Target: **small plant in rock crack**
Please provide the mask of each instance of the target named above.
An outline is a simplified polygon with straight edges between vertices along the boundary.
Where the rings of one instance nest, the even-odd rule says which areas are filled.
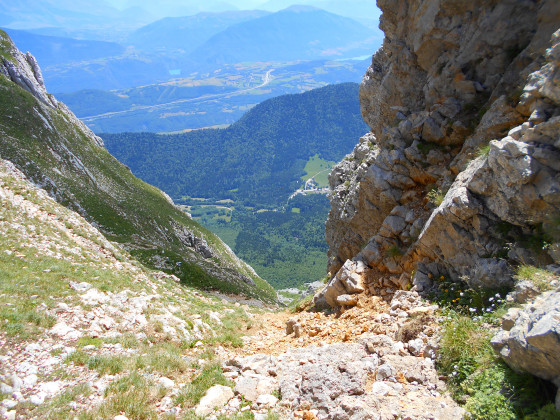
[[[488,144],[479,148],[477,152],[477,156],[475,157],[488,157],[490,149],[490,145]]]
[[[441,205],[445,197],[445,192],[442,191],[438,188],[434,188],[428,192],[427,195],[428,201],[437,206]]]
[[[392,245],[392,246],[385,250],[385,256],[389,258],[396,258],[402,256],[403,254],[402,250],[396,245]]]

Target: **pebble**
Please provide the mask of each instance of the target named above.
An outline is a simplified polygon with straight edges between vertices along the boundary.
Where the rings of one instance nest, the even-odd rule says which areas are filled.
[[[33,395],[29,398],[29,402],[35,405],[40,405],[44,403],[45,397],[43,394],[35,394],[37,395]]]
[[[17,401],[8,399],[9,400],[6,400],[2,401],[2,405],[8,409],[14,408],[18,403]]]
[[[162,385],[164,387],[168,389],[170,389],[174,387],[175,385],[174,381],[166,377],[161,377],[158,379],[158,383]]]
[[[41,391],[42,391],[48,395],[52,396],[59,392],[60,388],[61,387],[59,382],[45,382],[47,383],[42,383],[40,386]]]
[[[38,378],[36,374],[31,374],[26,376],[25,376],[23,380],[23,384],[27,387],[31,387],[37,383]]]

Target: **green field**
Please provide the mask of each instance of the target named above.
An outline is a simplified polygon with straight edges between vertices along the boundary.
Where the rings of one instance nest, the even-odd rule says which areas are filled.
[[[192,199],[186,203],[194,219],[208,228],[220,237],[239,256],[251,265],[258,274],[277,289],[300,286],[305,283],[321,279],[324,275],[327,262],[326,252],[327,248],[324,236],[324,223],[330,206],[324,194],[313,194],[295,196],[286,208],[269,209],[245,207],[238,203],[226,210],[225,206],[198,202]],[[223,214],[227,210],[227,216]]]
[[[336,163],[333,161],[327,161],[321,158],[316,154],[309,159],[306,164],[304,168],[306,173],[301,178],[304,182],[313,177],[319,188],[329,187],[328,180],[328,176],[332,168]]]

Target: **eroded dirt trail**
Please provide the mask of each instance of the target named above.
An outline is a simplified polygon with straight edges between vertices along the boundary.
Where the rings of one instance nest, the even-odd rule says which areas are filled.
[[[415,292],[398,291],[389,303],[376,296],[361,295],[357,305],[344,311],[330,314],[307,312],[293,314],[286,312],[256,315],[240,349],[223,350],[220,355],[224,363],[225,375],[236,382],[235,391],[253,403],[252,408],[257,414],[273,407],[287,418],[326,419],[393,419],[398,417],[406,419],[440,419],[461,418],[464,412],[446,393],[445,384],[438,378],[433,359],[437,345],[437,321],[434,313],[435,307],[427,305]],[[229,410],[227,405],[223,410],[224,414]]]

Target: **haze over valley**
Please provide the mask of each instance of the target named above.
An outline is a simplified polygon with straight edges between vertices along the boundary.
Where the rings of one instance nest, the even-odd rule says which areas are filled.
[[[262,3],[263,9],[242,10],[219,3],[208,2],[204,11],[197,10],[198,3],[174,5],[170,3],[159,11],[168,10],[169,15],[160,19],[152,17],[150,4],[135,4],[133,9],[122,9],[117,13],[114,7],[102,2],[97,15],[71,13],[79,6],[63,5],[49,8],[49,13],[40,14],[26,13],[24,19],[19,11],[25,6],[9,7],[0,18],[0,23],[20,49],[31,52],[41,64],[46,86],[96,132],[148,131],[153,132],[171,132],[232,124],[253,106],[269,98],[288,93],[297,93],[334,83],[359,82],[373,51],[380,46],[382,37],[377,25],[377,14],[364,24],[350,17],[336,14],[329,10],[340,11],[335,2],[319,2],[315,5],[293,6],[279,2]],[[126,14],[127,10],[131,13],[126,25],[115,19],[106,20],[104,16]],[[177,15],[182,10],[197,14]],[[314,6],[325,5],[326,11]],[[113,6],[127,7],[121,3]]]

